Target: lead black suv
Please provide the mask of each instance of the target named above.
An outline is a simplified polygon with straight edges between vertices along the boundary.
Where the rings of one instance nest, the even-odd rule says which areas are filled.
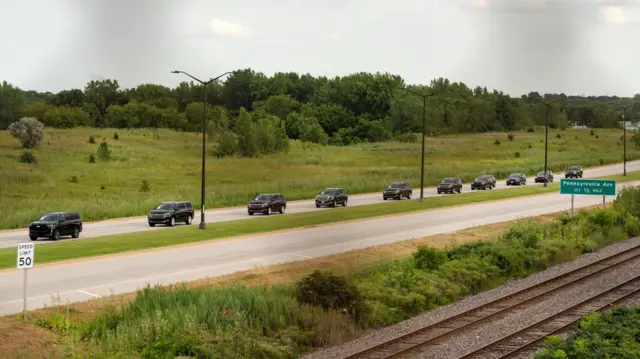
[[[496,178],[492,175],[482,175],[478,177],[474,179],[474,180],[471,184],[471,190],[477,189],[481,189],[485,190],[495,188],[496,184]]]
[[[249,215],[253,215],[255,213],[260,212],[266,215],[270,215],[272,212],[276,211],[282,214],[284,214],[286,207],[287,202],[285,197],[281,194],[260,194],[255,197],[248,203],[247,209]]]
[[[346,189],[342,188],[326,188],[316,196],[315,200],[315,204],[317,208],[322,207],[320,206],[334,207],[338,204],[342,204],[342,206],[346,206],[348,201],[348,193]]]
[[[383,200],[387,200],[387,198],[392,198],[400,200],[405,197],[410,200],[412,193],[412,188],[410,184],[405,182],[393,182],[384,188],[383,193]]]
[[[518,186],[522,185],[526,185],[526,177],[524,173],[511,173],[506,181],[506,186],[514,185],[518,185]]]
[[[81,216],[75,212],[53,212],[51,213],[47,213],[42,216],[36,221],[32,222],[29,226],[29,236],[31,240],[36,240],[41,237],[46,237],[55,240],[59,240],[62,235],[69,235],[73,238],[78,238],[83,228],[83,224]]]
[[[461,193],[463,184],[462,180],[459,178],[446,178],[437,185],[437,193],[439,194],[443,192],[448,193],[452,193],[456,192]]]
[[[536,176],[535,179],[535,183],[555,182],[554,181],[554,177],[552,171],[548,170],[547,169],[546,177],[544,171],[540,171]]]
[[[190,202],[180,201],[178,202],[164,202],[159,205],[148,214],[148,220],[149,226],[153,227],[157,224],[165,224],[169,226],[174,226],[176,222],[183,222],[190,225],[194,216],[194,208]]]
[[[565,173],[565,178],[582,178],[583,174],[583,169],[579,166],[569,166]]]

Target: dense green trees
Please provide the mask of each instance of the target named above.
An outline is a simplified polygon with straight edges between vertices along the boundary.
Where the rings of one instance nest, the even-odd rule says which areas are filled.
[[[404,137],[422,131],[422,98],[404,90],[405,82],[400,76],[386,73],[357,73],[346,76],[331,78],[291,73],[277,73],[270,77],[248,68],[232,72],[223,83],[209,84],[207,111],[208,131],[216,140],[225,137],[225,148],[234,148],[247,157],[286,149],[286,137],[324,144],[347,145],[363,141],[372,142]],[[89,81],[84,89],[68,89],[55,94],[23,91],[4,81],[0,87],[0,130],[22,117],[34,117],[49,126],[60,127],[86,126],[123,128],[132,127],[165,127],[189,131],[200,131],[203,107],[202,85],[184,81],[174,89],[155,84],[142,84],[132,89],[121,89],[117,80]],[[568,96],[564,94],[541,94],[534,92],[517,97],[483,87],[470,88],[465,84],[438,77],[427,85],[413,86],[413,90],[428,93],[426,131],[430,135],[466,132],[505,131],[522,129],[545,123],[546,107],[539,100],[556,100],[550,111],[550,127],[564,128],[575,124],[603,128],[617,127],[622,114],[617,106],[630,103],[634,99],[609,96]],[[640,120],[640,104],[628,111],[627,118],[633,122]],[[230,151],[224,149],[215,153],[228,155]],[[640,101],[640,94],[634,100]]]

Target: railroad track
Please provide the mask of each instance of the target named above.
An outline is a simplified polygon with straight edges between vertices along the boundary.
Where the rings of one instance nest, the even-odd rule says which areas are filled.
[[[512,334],[507,335],[468,354],[458,359],[501,359],[512,358],[533,350],[537,344],[541,344],[547,336],[558,334],[568,330],[577,325],[582,317],[591,313],[605,310],[630,298],[640,293],[640,276],[626,281],[607,291],[582,301],[575,305],[558,313],[551,315]]]
[[[640,244],[631,248],[596,261],[532,286],[520,290],[443,320],[429,325],[345,357],[343,359],[395,359],[406,357],[410,354],[429,346],[436,345],[449,338],[462,329],[468,329],[487,322],[518,308],[535,304],[544,300],[546,295],[550,293],[590,279],[599,274],[638,259],[640,255]],[[472,358],[468,355],[481,355],[478,350],[476,354],[470,353],[463,358]],[[486,353],[489,347],[482,347]]]

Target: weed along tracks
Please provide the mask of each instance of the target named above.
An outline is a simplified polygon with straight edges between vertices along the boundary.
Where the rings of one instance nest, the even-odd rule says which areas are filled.
[[[449,345],[455,342],[458,349],[446,354],[446,359],[484,359],[523,358],[531,356],[532,352],[542,346],[545,338],[550,335],[558,334],[573,328],[583,316],[596,311],[602,311],[614,305],[623,304],[625,300],[640,294],[640,272],[628,269],[640,265],[640,244],[631,247],[497,299],[472,308],[447,318],[342,358],[347,359],[377,359],[422,358],[445,359],[438,347]],[[537,314],[528,317],[525,321],[506,326],[497,324],[502,320],[510,320],[510,317],[531,309],[537,310]],[[493,325],[496,332],[492,335],[478,336],[472,341],[465,339],[480,327]],[[608,278],[617,273],[627,273],[627,278],[613,282]],[[590,289],[577,296],[570,292],[586,287]],[[597,289],[589,288],[592,282]],[[538,310],[542,306],[549,307],[544,310]]]

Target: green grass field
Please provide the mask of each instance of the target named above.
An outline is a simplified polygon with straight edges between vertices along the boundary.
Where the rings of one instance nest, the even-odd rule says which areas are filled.
[[[64,241],[38,246],[37,262],[43,263],[126,252],[131,251],[212,240],[229,237],[297,228],[396,214],[408,213],[453,206],[555,192],[559,191],[559,183],[551,183],[547,188],[540,186],[523,187],[506,190],[486,191],[447,196],[427,198],[423,203],[415,201],[403,201],[352,207],[337,208],[330,211],[308,212],[268,217],[222,222],[209,226],[204,232],[193,226],[176,228],[169,230],[142,232],[109,236],[92,239],[73,241]],[[15,267],[15,248],[2,248],[0,252],[0,269]],[[612,179],[620,182],[640,180],[640,171],[627,173],[626,178],[621,175],[602,177],[604,179]],[[340,211],[338,216],[335,211]]]
[[[77,128],[68,130],[48,129],[41,148],[35,151],[38,164],[24,164],[17,161],[22,151],[18,142],[5,131],[0,131],[0,216],[0,229],[24,227],[44,212],[64,210],[77,211],[88,221],[145,214],[159,202],[170,200],[191,200],[197,207],[200,196],[200,165],[201,138],[197,134],[176,132],[168,130],[119,130],[119,140],[113,140],[114,130]],[[395,142],[368,144],[346,147],[323,147],[293,141],[290,152],[249,159],[208,157],[207,178],[207,208],[221,207],[244,204],[258,192],[281,192],[290,200],[311,198],[324,187],[343,186],[352,194],[379,191],[387,183],[393,181],[408,181],[415,186],[419,185],[420,143],[403,143]],[[514,132],[514,140],[510,141],[505,133],[446,136],[427,139],[425,165],[425,183],[432,186],[446,176],[461,176],[466,182],[482,173],[490,173],[502,179],[512,172],[537,173],[544,165],[544,128],[536,128],[536,133]],[[551,130],[549,136],[549,165],[555,170],[561,170],[570,165],[590,166],[620,162],[622,157],[621,130],[596,130],[596,136],[590,136],[590,130],[569,129],[564,131]],[[97,152],[98,145],[104,138],[112,150],[112,161],[89,164],[89,155]],[[628,159],[640,159],[640,151],[628,145]],[[143,179],[149,182],[150,192],[140,192]],[[95,144],[89,144],[89,136],[95,136]],[[497,138],[501,145],[493,144]]]

